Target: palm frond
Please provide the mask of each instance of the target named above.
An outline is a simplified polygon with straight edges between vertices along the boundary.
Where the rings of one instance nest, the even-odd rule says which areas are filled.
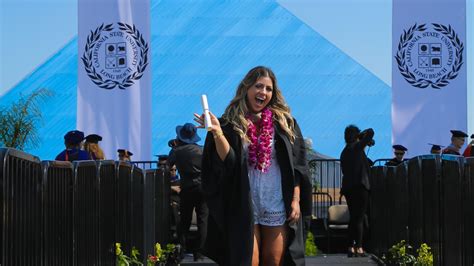
[[[54,95],[49,89],[42,88],[37,90],[26,96],[21,95],[18,101],[13,103],[8,107],[0,107],[0,144],[3,146],[10,147],[22,150],[27,147],[32,148],[37,147],[40,142],[37,132],[38,126],[42,121],[41,104],[45,103],[46,99]]]

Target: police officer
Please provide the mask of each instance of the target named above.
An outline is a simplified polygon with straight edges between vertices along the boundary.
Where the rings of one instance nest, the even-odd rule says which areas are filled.
[[[396,166],[400,164],[404,161],[404,156],[407,150],[407,148],[402,145],[393,145],[394,153],[395,157],[390,160],[386,162],[385,166]]]
[[[84,138],[84,133],[78,130],[73,130],[68,132],[64,136],[64,142],[66,149],[56,156],[55,160],[62,161],[69,161],[90,160],[89,153],[81,149],[81,145]]]

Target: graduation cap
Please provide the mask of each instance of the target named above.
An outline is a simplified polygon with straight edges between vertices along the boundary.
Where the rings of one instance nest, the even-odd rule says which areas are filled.
[[[402,145],[394,145],[392,146],[394,150],[396,150],[403,151],[403,152],[407,151],[407,148]]]
[[[165,154],[161,155],[154,155],[154,156],[158,157],[158,161],[162,161],[167,160],[169,156]]]
[[[103,139],[102,138],[100,135],[95,134],[91,134],[87,136],[85,137],[87,138],[85,138],[87,142],[92,143],[96,143],[96,144]]]
[[[130,156],[134,155],[133,154],[133,153],[127,150],[123,149],[119,149],[116,151],[120,154],[124,154]]]
[[[77,130],[73,130],[68,132],[64,135],[64,139],[66,143],[75,144],[77,144],[83,141],[84,139],[84,133],[81,131]]]
[[[441,152],[441,148],[445,146],[437,145],[439,144],[428,143],[428,145],[431,145],[431,151],[430,151],[431,153],[436,152]]]
[[[437,144],[428,143],[428,145],[432,145],[432,146],[431,150],[434,151],[432,150],[436,151],[441,150],[442,147],[445,147]]]
[[[451,134],[452,132],[452,137],[460,137],[464,138],[469,136],[464,132],[459,130],[450,130]]]

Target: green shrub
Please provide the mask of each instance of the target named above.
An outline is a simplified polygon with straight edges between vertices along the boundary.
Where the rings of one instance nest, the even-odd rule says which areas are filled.
[[[147,266],[153,266],[157,264],[164,265],[177,265],[179,262],[179,256],[177,247],[173,244],[167,244],[165,248],[166,249],[162,249],[160,244],[156,242],[154,249],[156,253],[152,255],[148,255],[147,260]],[[116,242],[116,265],[120,266],[139,265],[144,265],[138,260],[139,251],[133,246],[130,257],[125,254],[121,249],[121,244]]]
[[[315,256],[318,254],[318,250],[317,247],[314,242],[314,235],[310,232],[308,232],[308,234],[305,245],[305,256]]]
[[[394,245],[389,249],[388,254],[383,256],[382,258],[387,265],[403,265],[426,266],[433,266],[433,255],[431,252],[431,248],[425,243],[421,244],[420,248],[418,248],[416,254],[414,252],[412,247],[404,240]],[[417,257],[414,256],[417,255]]]

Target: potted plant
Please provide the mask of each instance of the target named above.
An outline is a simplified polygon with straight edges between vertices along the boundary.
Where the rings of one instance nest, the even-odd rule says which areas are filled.
[[[180,256],[179,258],[180,250],[180,245],[168,244],[166,245],[165,249],[162,249],[160,244],[156,242],[155,247],[155,255],[148,255],[146,264],[149,266],[156,266],[154,265],[163,266],[173,266],[179,264]],[[142,265],[144,264],[138,260],[139,252],[135,247],[132,248],[131,255],[127,256],[121,249],[121,244],[116,242],[116,247],[115,251],[116,255],[116,265],[121,266],[138,265]]]
[[[171,266],[180,264],[179,263],[179,255],[180,251],[179,249],[179,245],[169,244],[166,245],[165,249],[162,249],[160,244],[156,242],[155,247],[155,255],[149,255],[147,259],[147,266],[152,266],[157,265],[162,266],[166,265]]]
[[[382,258],[387,265],[404,265],[427,266],[433,266],[433,255],[431,252],[431,248],[425,243],[421,244],[416,253],[417,257],[416,258],[412,248],[405,240],[401,240],[400,242],[394,245],[389,249],[388,254],[383,256]]]

